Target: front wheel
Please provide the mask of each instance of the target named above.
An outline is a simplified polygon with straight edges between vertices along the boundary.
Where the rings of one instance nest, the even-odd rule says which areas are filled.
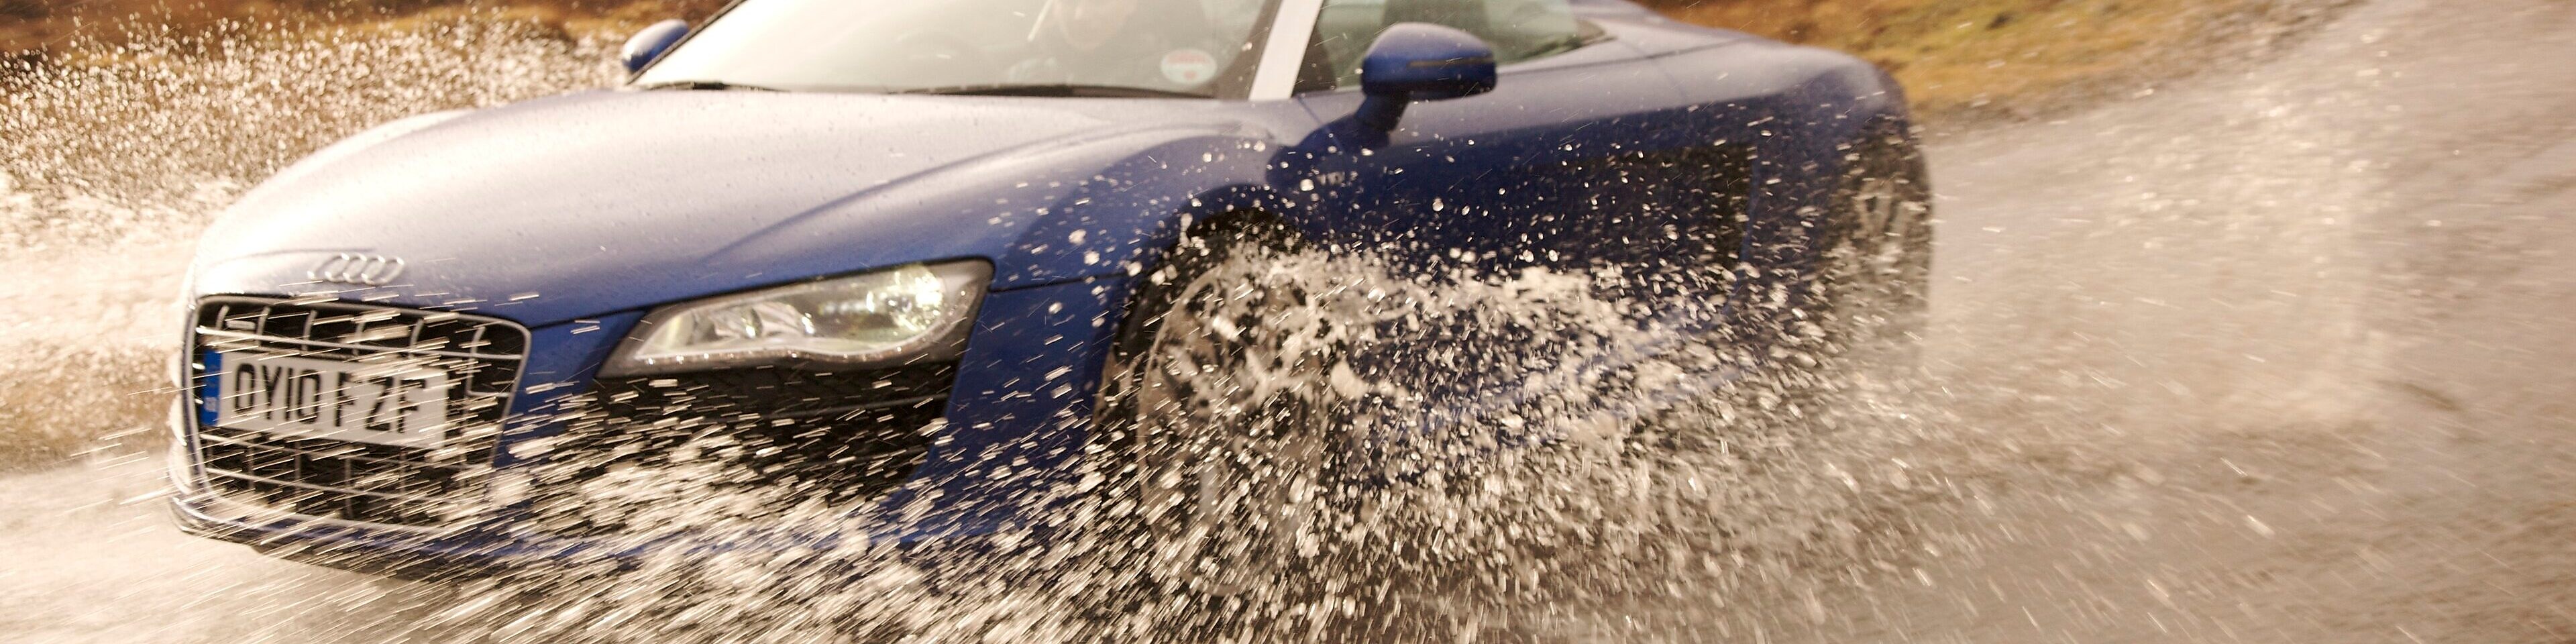
[[[1245,225],[1185,238],[1162,268],[1145,276],[1115,347],[1104,388],[1100,428],[1109,477],[1110,515],[1132,527],[1141,550],[1126,570],[1141,574],[1159,594],[1178,594],[1216,600],[1281,599],[1324,548],[1315,522],[1342,487],[1334,485],[1335,455],[1344,449],[1330,420],[1337,404],[1331,377],[1342,364],[1344,321],[1317,314],[1295,276],[1282,276],[1264,261],[1294,249],[1294,237],[1278,227]]]

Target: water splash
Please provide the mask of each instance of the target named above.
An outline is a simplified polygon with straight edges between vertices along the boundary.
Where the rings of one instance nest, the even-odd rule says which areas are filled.
[[[187,240],[239,192],[296,158],[366,127],[411,114],[494,105],[614,82],[614,68],[604,55],[610,45],[528,23],[461,20],[402,30],[351,29],[318,35],[262,25],[236,25],[209,35],[182,39],[163,36],[107,51],[93,45],[56,63],[26,60],[0,61],[0,168],[8,168],[10,189],[0,189],[0,248]]]
[[[629,424],[575,411],[575,438],[549,451],[555,480],[578,482],[540,504],[538,531],[618,526],[595,560],[557,563],[456,584],[428,625],[509,642],[623,641],[647,633],[658,641],[1343,641],[1354,636],[1447,641],[1532,629],[1531,614],[1580,614],[1583,606],[1639,597],[1716,601],[1847,583],[1910,565],[1923,549],[1907,515],[1957,494],[1938,460],[1911,448],[1946,441],[1945,430],[1897,387],[1821,387],[1815,373],[1769,372],[1728,333],[1655,328],[1638,314],[1647,307],[1594,295],[1592,277],[1535,270],[1507,276],[1410,277],[1368,257],[1298,253],[1239,258],[1218,271],[1233,295],[1209,300],[1208,320],[1258,319],[1256,346],[1300,346],[1288,337],[1318,340],[1302,358],[1236,363],[1201,380],[1261,389],[1225,412],[1171,414],[1134,432],[1240,466],[1240,476],[1188,508],[1242,523],[1192,531],[1138,528],[1187,523],[1158,490],[1185,483],[1141,477],[1108,439],[1088,450],[1077,473],[1050,489],[1053,510],[968,548],[917,549],[861,539],[888,517],[867,498],[829,504],[830,490],[760,474],[725,454],[746,449],[724,425],[764,423],[762,417],[696,424]],[[1481,365],[1478,379],[1546,393],[1497,411],[1491,389],[1454,387],[1457,364]],[[641,449],[677,452],[646,467],[617,466]],[[655,444],[654,433],[692,437]]]
[[[1755,369],[1791,356],[1749,355],[1736,337],[1654,319],[1645,303],[1619,297],[1620,275],[1544,272],[1415,276],[1371,257],[1312,253],[1258,257],[1226,267],[1236,279],[1298,297],[1264,316],[1261,334],[1322,339],[1313,360],[1227,376],[1322,410],[1366,458],[1254,462],[1252,482],[1283,489],[1298,517],[1279,529],[1217,535],[1136,533],[1121,526],[1157,510],[1098,457],[1054,489],[1056,510],[975,550],[925,552],[860,541],[797,544],[798,536],[864,534],[876,519],[865,505],[763,480],[725,458],[664,459],[651,468],[608,468],[540,509],[557,517],[613,514],[627,529],[613,538],[649,552],[378,593],[339,594],[293,611],[360,614],[394,601],[411,607],[388,625],[404,637],[466,641],[972,641],[1465,640],[1616,613],[1621,601],[1658,597],[1721,605],[1814,594],[1906,568],[1925,548],[1909,517],[1959,493],[1942,461],[1908,448],[1944,442],[1948,426],[1900,386],[1840,387],[1828,373]],[[316,40],[252,31],[185,46],[150,47],[98,66],[14,68],[0,152],[13,174],[0,202],[0,241],[27,257],[71,257],[185,241],[244,187],[303,153],[368,125],[413,113],[487,105],[608,82],[603,45],[504,26],[466,24],[421,33],[359,34]],[[1158,431],[1183,436],[1268,433],[1318,424],[1313,416],[1193,417]],[[1169,552],[1248,550],[1282,554],[1287,565],[1254,569],[1225,594],[1194,587],[1231,571]],[[1201,443],[1208,455],[1224,459],[1300,452],[1293,446]],[[1277,513],[1276,497],[1227,490],[1211,506]],[[98,373],[157,373],[157,365],[115,363],[60,370],[48,377],[91,379]],[[753,551],[718,546],[749,530],[789,545]],[[741,447],[714,435],[676,448],[710,456]],[[125,297],[160,303],[172,289],[155,284]],[[79,329],[87,323],[52,319],[28,326]],[[593,422],[586,430],[613,435],[631,428]]]
[[[178,342],[177,283],[195,237],[224,206],[260,179],[309,152],[373,124],[417,113],[493,105],[613,82],[608,44],[523,22],[456,20],[403,30],[353,29],[317,34],[271,25],[236,25],[199,38],[141,37],[128,46],[81,45],[50,63],[31,58],[0,61],[0,272],[14,277],[0,284],[0,380],[11,383],[0,416],[0,461],[15,466],[50,462],[92,450],[148,447],[165,390],[157,382]],[[110,433],[146,437],[122,448],[97,442]],[[20,392],[96,391],[69,399]]]

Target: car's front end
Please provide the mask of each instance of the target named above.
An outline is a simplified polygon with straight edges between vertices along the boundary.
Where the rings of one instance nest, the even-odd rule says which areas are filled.
[[[1129,274],[1172,234],[1170,218],[1257,199],[1282,142],[1244,135],[1312,128],[1295,109],[1207,111],[1208,101],[608,91],[396,123],[324,152],[244,197],[206,236],[189,280],[188,351],[176,376],[190,394],[173,413],[175,510],[188,531],[266,547],[469,569],[637,549],[631,535],[669,528],[542,502],[638,471],[665,472],[674,452],[748,468],[769,488],[876,520],[848,526],[874,542],[953,541],[1006,528],[1044,500],[1078,447]],[[1147,159],[1227,155],[1184,178]],[[1120,114],[1149,114],[1150,127],[1116,122]]]
[[[668,465],[679,451],[763,474],[754,484],[849,511],[874,506],[915,519],[874,525],[871,540],[969,536],[994,530],[1013,509],[965,503],[1039,497],[1063,451],[1045,449],[1035,428],[1082,413],[1080,370],[1090,358],[1081,339],[1062,336],[1106,309],[1095,280],[982,295],[987,264],[972,261],[941,264],[975,296],[934,340],[951,347],[832,367],[808,358],[732,366],[601,369],[648,362],[653,315],[631,311],[530,327],[501,317],[338,298],[212,295],[197,299],[185,376],[193,389],[175,417],[182,434],[174,454],[175,508],[188,531],[276,549],[369,563],[477,568],[637,550],[634,536],[672,527],[633,524],[612,486],[624,471]],[[928,272],[933,266],[914,264],[860,275],[861,282]],[[972,350],[959,343],[978,313],[989,314]],[[805,282],[784,287],[804,295],[842,280]],[[592,495],[566,504],[540,503],[549,493]],[[1018,465],[1026,478],[1011,479],[995,463]],[[864,307],[865,296],[817,304]],[[696,303],[652,309],[685,316]],[[960,366],[970,360],[981,368],[963,379]],[[699,480],[701,494],[727,486]],[[661,329],[703,323],[663,320]],[[670,505],[687,497],[640,499]]]

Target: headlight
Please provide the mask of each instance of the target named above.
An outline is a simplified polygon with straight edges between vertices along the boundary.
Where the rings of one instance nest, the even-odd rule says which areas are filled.
[[[616,377],[774,364],[812,364],[839,367],[862,367],[954,358],[963,346],[974,312],[993,273],[990,265],[979,260],[936,264],[912,264],[858,275],[762,290],[661,307],[642,320],[603,369],[601,376]]]

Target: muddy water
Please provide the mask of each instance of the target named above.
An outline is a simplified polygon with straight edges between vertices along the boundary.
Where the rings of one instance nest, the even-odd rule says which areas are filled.
[[[223,39],[125,51],[123,62],[93,68],[0,68],[0,291],[0,400],[0,466],[24,472],[26,462],[82,464],[0,481],[0,638],[13,641],[184,642],[260,638],[325,642],[380,627],[378,610],[314,611],[314,598],[395,591],[402,585],[290,565],[173,532],[157,505],[161,486],[154,456],[168,354],[177,345],[179,284],[196,234],[224,202],[296,157],[374,123],[418,112],[490,105],[606,83],[612,71],[599,44],[546,39],[514,26],[469,25],[410,36],[358,35],[319,41],[253,30]]]
[[[1933,349],[1963,420],[1961,448],[1996,461],[1992,485],[1927,520],[1972,547],[1941,555],[1919,575],[1885,575],[1869,588],[1819,594],[1807,619],[1792,618],[1801,601],[1719,612],[1667,604],[1594,620],[1577,632],[1707,642],[1711,623],[1776,641],[2224,641],[2553,642],[2568,639],[2576,565],[2554,534],[2572,520],[2564,480],[2576,467],[2567,343],[2576,306],[2570,183],[2567,71],[2544,62],[2576,51],[2576,7],[2550,2],[2381,2],[2368,3],[2280,59],[2255,68],[2137,92],[2139,98],[2056,122],[1957,137],[1934,151],[1945,222]]]
[[[351,35],[323,41],[259,31],[121,50],[113,65],[0,68],[0,273],[0,356],[0,468],[65,457],[98,446],[84,438],[120,432],[160,404],[137,395],[159,385],[145,372],[158,373],[178,330],[175,295],[196,235],[223,204],[293,159],[374,123],[420,112],[491,105],[605,83],[614,69],[594,55],[603,45],[543,38],[531,27],[469,24],[413,35]]]
[[[1396,598],[1329,604],[1373,619],[1275,623],[1251,636],[1572,641],[2562,641],[2575,632],[2576,566],[2561,542],[2573,525],[2568,317],[2576,314],[2576,230],[2570,227],[2576,77],[2548,63],[2576,53],[2576,8],[2561,2],[2385,2],[2370,3],[2274,62],[2170,86],[2063,121],[1945,136],[1932,152],[1943,220],[1927,382],[1877,398],[1831,433],[1782,432],[1764,459],[1622,458],[1616,450],[1579,453],[1503,480],[1504,497],[1558,499],[1556,508],[1416,497],[1414,525],[1446,529],[1452,576],[1503,584],[1386,586]],[[0,630],[44,641],[791,639],[859,624],[938,639],[1088,639],[1106,622],[1123,634],[1206,639],[1170,628],[1217,611],[1188,607],[1108,610],[1130,618],[1084,621],[1077,592],[1009,586],[932,593],[891,567],[861,585],[813,588],[822,571],[891,564],[862,556],[827,563],[665,561],[649,569],[431,586],[370,579],[254,557],[242,549],[174,536],[152,510],[149,459],[105,453],[96,466],[0,480]],[[12,146],[0,325],[18,348],[89,335],[102,318],[137,346],[169,343],[159,326],[180,245],[213,205],[292,154],[364,122],[419,109],[492,102],[595,82],[597,66],[567,45],[505,40],[457,49],[433,44],[253,55],[175,83],[145,65],[116,76],[48,80],[3,116]],[[1699,404],[1604,414],[1618,405],[1561,406],[1536,420],[1619,436],[1662,428],[1727,428],[1760,439],[1760,394],[1714,392]],[[1505,309],[1580,330],[1614,324],[1617,307],[1499,277],[1478,284]],[[317,61],[359,91],[262,89]],[[1404,282],[1327,261],[1290,277],[1371,280],[1402,302]],[[1504,529],[1520,525],[1610,529],[1575,549]],[[77,135],[85,96],[130,111],[96,136]],[[1535,342],[1555,353],[1619,352],[1593,332]],[[1671,504],[1695,480],[1726,484],[1725,503]],[[1370,310],[1416,316],[1454,312],[1421,302]],[[107,364],[47,370],[73,383]],[[1596,393],[1634,399],[1653,387],[1621,386]],[[234,99],[178,98],[166,86]]]

